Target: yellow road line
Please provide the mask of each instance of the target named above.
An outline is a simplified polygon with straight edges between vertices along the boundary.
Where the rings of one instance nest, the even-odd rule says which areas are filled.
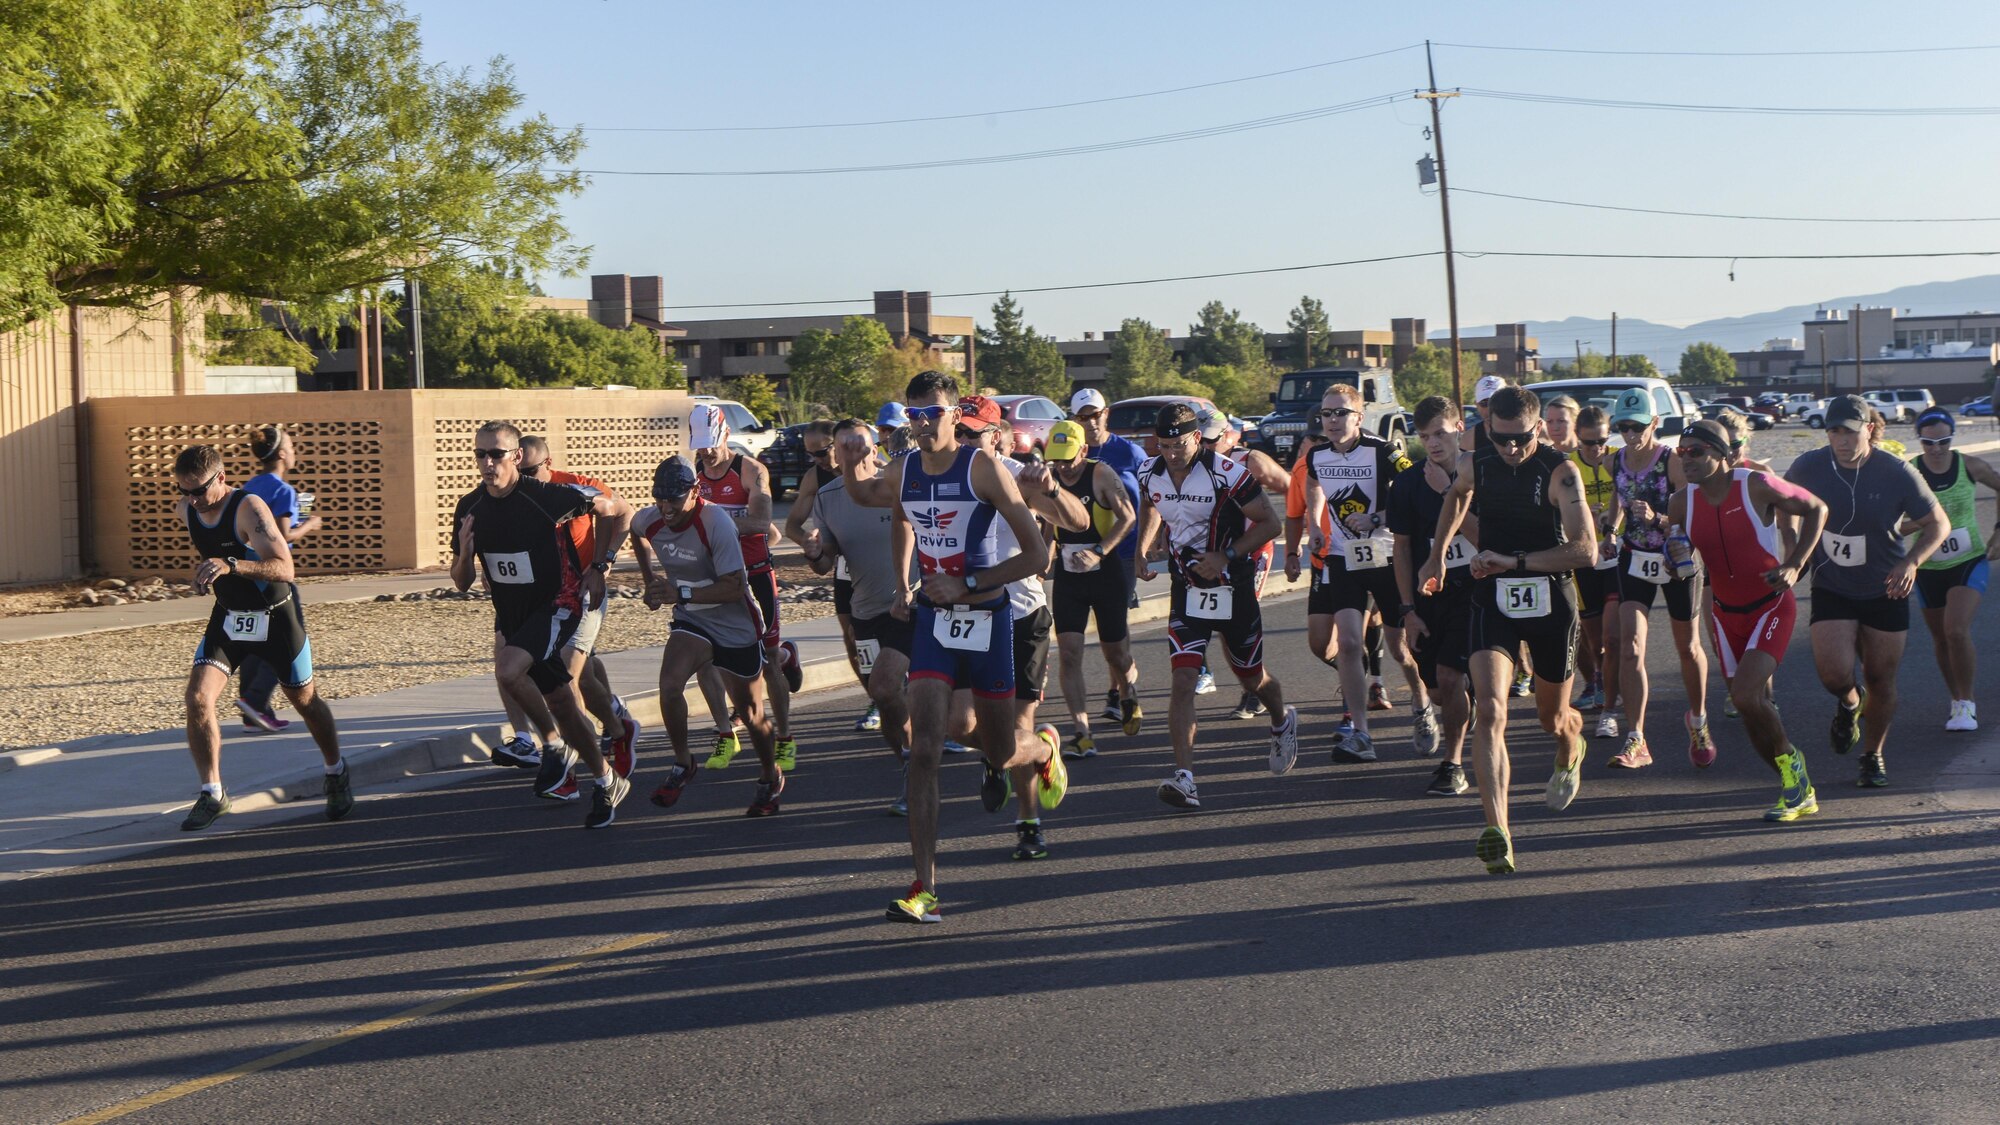
[[[186,1081],[65,1121],[61,1125],[98,1125],[327,1050],[379,1032],[390,1030],[448,1009],[535,982],[540,979],[574,969],[592,961],[662,940],[667,934],[639,934],[590,950],[572,958],[524,971],[485,986],[454,994],[269,1055],[212,1074]]]

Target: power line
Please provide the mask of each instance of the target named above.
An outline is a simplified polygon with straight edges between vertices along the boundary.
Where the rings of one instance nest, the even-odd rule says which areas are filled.
[[[1465,87],[1460,89],[1465,96],[1532,103],[1662,111],[1807,116],[1907,117],[1912,116],[1985,116],[2000,115],[2000,106],[1890,107],[1842,107],[1772,106],[1653,102],[1499,90]]]
[[[1736,261],[1800,261],[1898,259],[1921,259],[2000,256],[2000,249],[1915,252],[1809,254],[1697,254],[1531,251],[1458,251],[1465,257],[1498,257],[1637,260]]]
[[[801,176],[919,170],[1029,161],[1150,146],[1258,130],[1324,118],[1388,104],[1408,96],[1400,90],[1344,103],[1209,127],[1108,142],[1022,152],[884,164],[777,169],[709,170],[549,169],[549,173],[618,176],[663,177],[746,177]]]
[[[1033,113],[1143,99],[1280,77],[1414,50],[1422,44],[1409,44],[1404,46],[1263,73],[1144,92],[996,110],[876,120],[757,126],[641,127],[583,127],[587,132],[694,133],[798,131],[820,129],[843,129],[957,121],[998,116]]]
[[[1705,212],[1647,208],[1565,200],[1455,187],[1454,192],[1561,206],[1657,215],[1780,222],[1886,224],[1923,223],[1934,224],[2000,222],[2000,216],[1941,218],[1919,217],[1876,218],[1780,216]]]
[[[1810,50],[1720,51],[1686,50],[1638,50],[1516,46],[1488,44],[1449,43],[1440,41],[1435,46],[1472,50],[1503,52],[1549,53],[1608,56],[1700,57],[1799,57],[1888,55],[1991,51],[2000,50],[2000,44],[1895,48]]]

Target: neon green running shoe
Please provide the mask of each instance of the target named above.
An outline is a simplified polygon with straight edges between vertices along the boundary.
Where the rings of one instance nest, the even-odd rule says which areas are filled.
[[[1060,805],[1066,794],[1069,782],[1066,765],[1060,752],[1059,732],[1052,724],[1041,724],[1035,734],[1048,745],[1049,753],[1047,761],[1038,770],[1038,795],[1042,808],[1052,809]]]
[[[740,751],[740,738],[733,729],[727,733],[717,732],[715,746],[711,754],[703,764],[703,769],[718,770],[725,768]]]
[[[1494,826],[1489,826],[1482,833],[1477,842],[1475,850],[1476,856],[1485,864],[1489,874],[1510,874],[1516,871],[1510,837],[1506,831]]]
[[[775,757],[777,766],[782,770],[788,773],[795,769],[798,746],[794,739],[785,739],[777,742]]]
[[[1806,773],[1803,757],[1794,746],[1789,753],[1780,756],[1777,761],[1781,777],[1781,794],[1776,804],[1764,813],[1763,818],[1767,822],[1788,823],[1818,811],[1815,792]]]
[[[933,924],[941,922],[936,896],[925,889],[921,881],[912,883],[907,897],[893,901],[886,913],[887,920],[917,924]]]

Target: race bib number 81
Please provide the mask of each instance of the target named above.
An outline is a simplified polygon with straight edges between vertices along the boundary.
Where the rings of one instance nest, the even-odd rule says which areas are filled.
[[[501,584],[532,584],[535,580],[529,552],[497,553],[486,556],[488,573],[491,580]]]

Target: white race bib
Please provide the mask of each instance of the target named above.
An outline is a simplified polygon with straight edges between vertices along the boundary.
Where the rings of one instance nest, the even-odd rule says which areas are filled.
[[[265,610],[225,611],[223,626],[226,639],[242,643],[260,643],[268,640],[270,625],[270,610]]]
[[[1550,579],[1547,575],[1521,578],[1499,578],[1496,585],[1496,606],[1504,616],[1514,619],[1540,618],[1550,615]]]
[[[987,651],[991,647],[994,611],[989,609],[976,609],[961,607],[936,609],[934,616],[934,637],[945,648],[962,651]]]
[[[1966,529],[1954,527],[1932,556],[1932,560],[1942,562],[1951,561],[1969,553],[1972,549],[1970,532]]]
[[[856,638],[855,645],[859,672],[865,676],[871,673],[880,654],[881,646],[879,640]]]
[[[849,570],[846,555],[837,556],[834,576],[836,580],[845,581],[851,581],[851,574]]]
[[[1670,581],[1673,575],[1666,557],[1662,552],[1632,550],[1630,554],[1629,574],[1653,584],[1663,585]]]
[[[1476,552],[1473,546],[1464,535],[1456,535],[1444,554],[1445,569],[1450,569],[1469,565],[1470,560]]]
[[[1846,536],[1828,532],[1823,534],[1821,547],[1830,562],[1842,567],[1857,567],[1867,565],[1867,544],[1865,536]]]
[[[1086,573],[1099,568],[1102,560],[1100,555],[1098,562],[1088,567],[1082,566],[1078,558],[1083,551],[1096,551],[1095,545],[1087,544],[1061,544],[1061,548],[1063,566],[1065,570],[1076,573]]]
[[[1349,571],[1379,569],[1389,564],[1393,550],[1393,539],[1385,536],[1354,537],[1343,541],[1341,547]]]
[[[529,552],[489,554],[485,556],[490,580],[502,584],[532,584],[535,580]]]
[[[1208,620],[1227,621],[1233,616],[1233,587],[1227,585],[1211,588],[1187,586],[1185,613],[1187,617]]]

